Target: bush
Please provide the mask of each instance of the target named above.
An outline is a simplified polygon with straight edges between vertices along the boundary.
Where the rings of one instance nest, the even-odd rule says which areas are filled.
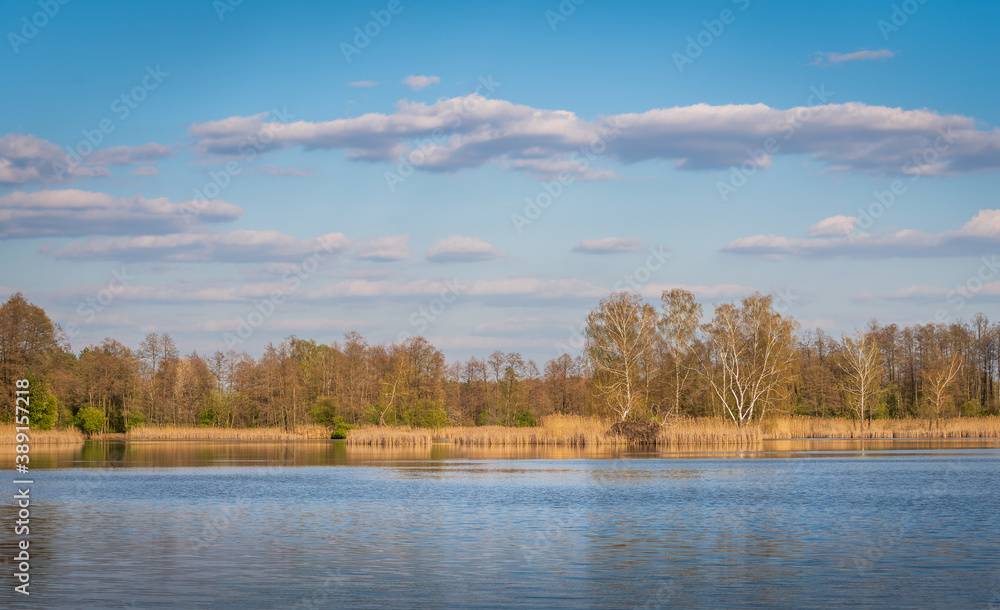
[[[518,413],[515,418],[515,423],[517,427],[534,427],[538,426],[537,420],[531,411],[526,409]]]
[[[336,412],[338,406],[336,397],[323,396],[318,398],[315,404],[310,411],[310,415],[317,424],[328,427],[335,426],[340,419]]]
[[[104,424],[104,413],[98,409],[91,407],[86,407],[79,410],[76,416],[75,422],[78,428],[84,433],[88,435],[92,435],[103,430]]]
[[[136,411],[129,411],[126,420],[126,432],[131,430],[145,423],[146,419],[143,413]]]
[[[962,417],[976,417],[984,415],[985,413],[977,399],[970,399],[959,407],[959,412]]]
[[[335,440],[346,439],[348,431],[354,427],[354,426],[344,423],[339,416],[334,416],[331,420],[330,426],[335,426],[335,428],[332,432],[330,438]]]
[[[203,427],[213,427],[215,420],[215,413],[213,409],[207,408],[208,409],[203,409],[199,415],[199,425]]]

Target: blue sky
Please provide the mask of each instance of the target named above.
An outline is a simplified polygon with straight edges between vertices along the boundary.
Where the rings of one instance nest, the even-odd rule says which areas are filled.
[[[253,354],[291,334],[331,343],[352,329],[379,343],[423,333],[451,359],[517,350],[541,363],[579,344],[577,331],[587,312],[614,287],[632,287],[654,302],[665,287],[690,288],[706,308],[759,291],[775,294],[781,309],[805,326],[846,333],[872,319],[903,324],[993,315],[1000,293],[1000,209],[996,197],[1000,156],[995,3],[894,2],[766,3],[747,0],[698,3],[520,2],[254,2],[90,3],[43,1],[0,4],[0,73],[7,93],[0,98],[0,298],[20,290],[67,330],[76,351],[111,335],[134,347],[146,332],[169,332],[183,351],[246,350]]]

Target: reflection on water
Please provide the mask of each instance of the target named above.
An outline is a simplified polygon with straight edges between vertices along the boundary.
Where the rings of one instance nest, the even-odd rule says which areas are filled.
[[[650,451],[603,448],[465,448],[445,443],[406,449],[357,448],[330,441],[260,442],[103,442],[68,448],[32,448],[32,605],[43,607],[716,607],[932,607],[985,608],[1000,603],[998,547],[1000,540],[1000,447],[997,440],[778,441],[742,448],[702,446]],[[13,597],[9,563],[4,570],[0,606],[23,603]],[[0,517],[10,524],[15,518],[11,502],[3,502]],[[11,539],[0,537],[2,557],[15,555]]]
[[[452,460],[586,459],[635,458],[702,459],[880,456],[910,452],[943,451],[962,451],[1000,448],[1000,439],[799,439],[766,441],[745,445],[723,445],[701,444],[654,448],[530,446],[469,447],[442,441],[419,447],[380,448],[349,446],[341,441],[92,441],[80,445],[32,446],[31,462],[32,468],[160,467],[263,466],[351,466],[414,462],[430,468],[438,467],[437,462]],[[0,446],[0,459],[13,464],[13,446]]]

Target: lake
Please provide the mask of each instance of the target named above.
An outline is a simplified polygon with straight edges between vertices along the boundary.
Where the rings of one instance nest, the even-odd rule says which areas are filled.
[[[1000,608],[1000,439],[962,441],[773,441],[742,449],[698,446],[665,451],[555,448],[466,449],[439,442],[428,448],[383,450],[348,447],[336,441],[252,442],[91,442],[81,447],[31,447],[31,599],[13,593],[15,542],[6,528],[17,518],[12,492],[0,508],[5,518],[3,606],[26,607],[567,607],[827,608],[831,607]]]

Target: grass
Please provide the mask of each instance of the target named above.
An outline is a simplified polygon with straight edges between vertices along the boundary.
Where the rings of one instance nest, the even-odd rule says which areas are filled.
[[[678,418],[663,426],[659,434],[658,445],[706,444],[746,444],[769,440],[796,439],[992,438],[1000,437],[1000,417],[958,418],[943,419],[940,423],[919,419],[875,420],[861,428],[858,421],[840,418],[821,418],[774,415],[757,424],[741,427],[727,418]],[[613,421],[597,418],[554,415],[543,418],[539,427],[513,428],[498,426],[468,427],[448,427],[436,430],[395,427],[367,427],[351,430],[347,436],[347,444],[365,446],[396,446],[429,444],[436,438],[446,438],[456,445],[480,446],[557,445],[573,446],[628,445],[630,440],[610,433]]]
[[[27,432],[29,440],[29,444],[82,444],[85,439],[84,435],[76,429],[68,429],[66,430],[31,430]],[[19,444],[16,439],[16,433],[15,426],[12,425],[7,428],[7,433],[0,435],[0,445],[14,445]]]
[[[330,438],[330,433],[324,426],[304,426],[297,428],[293,431],[287,431],[282,428],[224,428],[202,427],[166,426],[145,425],[137,427],[125,434],[125,438],[129,440],[287,440],[326,439]]]

